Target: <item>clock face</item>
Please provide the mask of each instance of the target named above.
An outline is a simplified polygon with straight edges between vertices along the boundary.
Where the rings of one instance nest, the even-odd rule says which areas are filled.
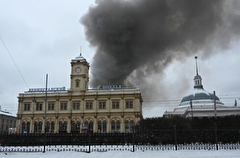
[[[78,66],[75,70],[75,72],[78,72],[78,74],[81,70],[80,66],[79,68]]]

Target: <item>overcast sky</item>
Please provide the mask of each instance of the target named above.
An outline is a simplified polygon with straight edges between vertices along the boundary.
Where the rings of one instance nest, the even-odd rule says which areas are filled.
[[[52,0],[48,1],[10,0],[6,1],[0,0],[0,36],[2,40],[0,42],[1,63],[0,70],[0,104],[3,110],[6,109],[12,113],[17,114],[18,101],[17,97],[19,93],[26,91],[30,88],[34,88],[45,87],[45,75],[49,73],[49,87],[59,87],[64,86],[69,89],[70,83],[70,61],[80,54],[80,47],[82,47],[82,54],[87,60],[91,66],[95,52],[95,49],[89,46],[84,33],[84,27],[79,21],[82,16],[87,13],[89,7],[94,4],[94,0],[81,1],[77,0]],[[198,59],[199,73],[203,79],[203,85],[205,90],[212,93],[214,91],[226,105],[233,106],[235,98],[240,104],[240,45],[240,40],[231,41],[229,48],[207,58],[202,56],[200,52],[196,52]],[[194,56],[189,56],[182,62],[175,60],[161,74],[156,74],[150,77],[155,77],[156,82],[150,83],[159,86],[159,90],[164,89],[167,94],[157,96],[152,99],[143,97],[143,113],[144,117],[161,116],[167,110],[172,110],[177,107],[180,102],[182,97],[190,93],[193,89],[193,78],[195,74],[195,61]],[[157,81],[159,75],[164,80],[164,84],[159,84]]]

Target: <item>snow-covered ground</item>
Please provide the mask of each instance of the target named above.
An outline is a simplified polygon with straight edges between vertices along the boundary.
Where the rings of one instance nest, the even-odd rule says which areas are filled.
[[[70,151],[59,152],[55,151],[51,151],[43,153],[41,152],[0,152],[0,157],[3,158],[8,158],[6,157],[13,158],[83,158],[81,157],[87,158],[91,158],[95,157],[100,158],[129,158],[127,157],[134,158],[155,158],[153,157],[160,158],[231,158],[239,158],[240,156],[240,150],[181,150],[177,151],[169,150],[166,150],[162,151],[137,151],[133,152],[129,151],[120,151],[94,152],[89,153]]]

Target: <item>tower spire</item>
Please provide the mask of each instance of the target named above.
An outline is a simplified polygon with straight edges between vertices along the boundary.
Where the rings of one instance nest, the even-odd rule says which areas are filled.
[[[196,66],[196,75],[198,75],[198,69],[197,60],[197,56],[195,56]]]
[[[194,78],[194,88],[199,88],[203,89],[202,80],[201,76],[198,74],[198,69],[197,60],[197,56],[195,56],[196,64],[196,76]]]

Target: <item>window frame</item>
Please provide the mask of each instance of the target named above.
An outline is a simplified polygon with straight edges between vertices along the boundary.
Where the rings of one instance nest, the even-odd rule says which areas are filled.
[[[43,103],[36,103],[36,111],[42,111]]]
[[[75,81],[75,87],[78,88],[80,87],[80,80],[78,79],[76,80]]]
[[[126,109],[132,109],[133,107],[133,100],[126,100],[125,104],[126,102],[126,107],[125,105]]]
[[[85,105],[85,109],[88,110],[94,109],[93,108],[93,101],[86,101]]]
[[[55,109],[55,103],[53,102],[49,102],[48,105],[48,110],[50,111],[54,111]]]
[[[120,101],[112,101],[112,109],[119,109],[120,105],[119,107],[120,104]]]
[[[80,110],[81,101],[80,103],[80,101],[78,102],[76,101],[72,103],[72,110]]]
[[[99,109],[106,109],[106,101],[99,101],[98,105],[99,103]]]
[[[60,110],[67,110],[67,107],[68,103],[64,101],[60,103]]]
[[[24,111],[30,111],[30,103],[24,103]]]
[[[119,120],[112,120],[111,123],[111,132],[116,133],[120,133],[121,131],[121,121]]]

